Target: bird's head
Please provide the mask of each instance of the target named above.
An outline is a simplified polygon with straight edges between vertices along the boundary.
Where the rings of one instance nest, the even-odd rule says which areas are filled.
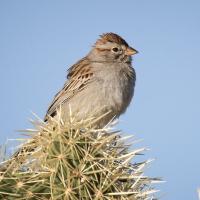
[[[128,45],[128,44],[123,38],[118,35],[114,33],[106,33],[101,35],[94,45],[92,50],[89,55],[91,56],[89,57],[97,61],[116,62],[131,62],[131,56],[137,53],[138,53],[138,51]]]

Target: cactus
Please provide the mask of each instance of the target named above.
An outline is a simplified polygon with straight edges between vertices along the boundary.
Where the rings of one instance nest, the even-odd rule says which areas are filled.
[[[35,130],[26,130],[30,136],[17,153],[3,164],[4,168],[1,168],[0,175],[0,199],[41,200],[49,199],[53,200],[136,200],[153,199],[152,195],[156,191],[151,187],[152,183],[157,181],[157,179],[150,178],[143,175],[145,167],[149,161],[138,163],[133,163],[134,159],[145,150],[143,148],[130,151],[130,144],[127,144],[127,139],[130,140],[130,136],[122,137],[119,131],[108,128],[97,129],[93,124],[94,119],[88,119],[77,122],[72,119],[64,123],[61,118],[55,119],[52,118],[47,124],[41,121],[34,121]]]

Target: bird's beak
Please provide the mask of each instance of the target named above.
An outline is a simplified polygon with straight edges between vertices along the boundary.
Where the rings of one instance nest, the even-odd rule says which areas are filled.
[[[127,47],[127,49],[125,51],[125,55],[130,56],[138,53],[138,51],[131,47]]]

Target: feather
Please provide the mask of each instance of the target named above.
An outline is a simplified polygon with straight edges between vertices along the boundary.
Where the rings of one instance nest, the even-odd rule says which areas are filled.
[[[48,120],[48,116],[54,117],[56,114],[58,108],[63,104],[70,100],[71,98],[82,90],[90,83],[93,76],[92,67],[91,69],[91,64],[87,58],[84,58],[82,59],[71,67],[69,68],[67,77],[68,79],[65,83],[63,88],[56,94],[53,101],[49,107],[47,111],[47,113],[44,120],[46,121]]]

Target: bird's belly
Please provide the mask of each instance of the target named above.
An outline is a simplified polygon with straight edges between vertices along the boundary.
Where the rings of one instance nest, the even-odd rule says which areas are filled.
[[[121,85],[119,80],[114,83],[110,84],[107,84],[107,87],[105,87],[105,96],[107,100],[108,104],[111,108],[115,114],[117,116],[118,116],[124,112],[128,106],[131,100],[133,93],[133,86],[124,82]]]
[[[128,88],[120,88],[120,84],[102,83],[98,83],[97,81],[95,88],[94,83],[91,87],[89,86],[77,94],[69,101],[64,104],[62,109],[64,114],[63,118],[68,120],[70,112],[70,109],[72,114],[77,121],[82,121],[80,120],[91,118],[89,117],[102,118],[97,122],[98,126],[98,127],[102,127],[109,123],[113,118],[117,117],[125,111],[127,107],[130,102],[132,95],[130,91],[128,92],[128,96],[123,95],[127,93]]]
[[[80,121],[86,119],[88,120],[94,118],[101,118],[102,115],[102,119],[96,122],[98,124],[98,128],[101,128],[107,124],[114,116],[115,115],[113,111],[112,107],[109,102],[107,97],[106,97],[104,92],[101,90],[93,89],[93,87],[89,87],[83,91],[80,92],[76,95],[69,101],[62,105],[62,113],[63,113],[62,117],[64,121],[69,119],[69,117],[73,117],[76,121]]]

